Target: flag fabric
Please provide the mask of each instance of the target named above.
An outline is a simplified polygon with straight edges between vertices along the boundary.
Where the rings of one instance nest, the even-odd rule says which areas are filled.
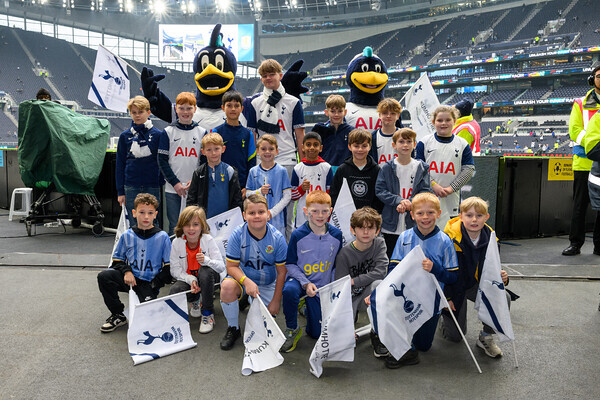
[[[180,210],[179,214],[186,208],[187,200],[187,193],[186,195],[181,197]]]
[[[318,378],[323,372],[322,364],[326,361],[341,361],[352,362],[354,358],[355,336],[351,292],[351,277],[347,275],[319,289],[322,314],[321,333],[313,349],[309,360],[310,372]]]
[[[187,300],[185,292],[180,293],[141,303],[134,291],[130,289],[129,294],[130,303],[129,308],[129,326],[127,335],[129,351],[135,365],[149,361],[195,347],[197,345],[193,340],[191,335],[187,309]]]
[[[253,299],[247,315],[244,333],[244,340],[245,350],[242,368],[242,374],[246,376],[254,372],[259,372],[276,367],[282,364],[284,360],[279,351],[285,341],[285,337],[259,296]]]
[[[413,335],[420,327],[432,317],[441,311],[442,306],[440,296],[436,288],[436,282],[434,276],[421,267],[425,256],[420,246],[416,246],[406,256],[378,286],[371,295],[368,313],[372,326],[378,334],[381,341],[397,360],[410,349]]]
[[[350,227],[350,219],[352,214],[356,209],[349,187],[347,180],[343,177],[343,182],[334,208],[330,219],[330,223],[342,231],[343,237],[343,244],[344,246],[353,241],[354,237],[351,232]]]
[[[244,223],[242,214],[239,207],[234,208],[207,220],[210,230],[210,235],[214,238],[221,253],[224,262],[226,265],[226,253],[228,241],[231,234],[236,227]],[[225,270],[221,275],[221,281],[227,275]]]
[[[514,340],[514,336],[505,289],[501,276],[501,265],[496,236],[495,232],[492,232],[490,237],[475,303],[475,308],[478,312],[478,318],[487,325],[493,328],[498,335],[501,342]]]
[[[103,46],[99,45],[97,52],[95,65],[90,89],[88,95],[88,99],[99,106],[118,112],[127,112],[127,104],[130,98],[130,81],[127,72],[127,63],[119,57],[113,54]]]
[[[128,220],[126,208],[124,204],[122,204],[122,210],[119,221],[116,231],[115,239],[113,247],[111,254],[111,260],[108,265],[110,267],[112,263],[112,256],[117,246],[119,240],[123,233],[129,229],[129,220]]]
[[[429,79],[426,73],[423,73],[407,93],[405,99],[406,109],[410,112],[412,128],[417,134],[417,142],[427,135],[435,133],[435,129],[432,122],[433,112],[440,104]]]

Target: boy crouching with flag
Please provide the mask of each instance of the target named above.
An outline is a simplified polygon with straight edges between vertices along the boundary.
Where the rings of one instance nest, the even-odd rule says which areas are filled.
[[[390,260],[388,276],[365,302],[371,305],[372,324],[379,327],[377,332],[381,340],[391,353],[385,360],[386,367],[392,369],[419,363],[418,351],[428,351],[431,347],[440,315],[440,298],[432,279],[423,279],[413,269],[415,260],[421,260],[422,269],[434,275],[441,286],[455,282],[458,276],[458,264],[455,250],[449,237],[436,226],[436,221],[441,215],[440,201],[433,193],[420,193],[412,199],[411,217],[416,221],[416,226],[401,233],[399,237]],[[392,305],[385,305],[382,301],[386,302],[393,301],[403,301],[403,310],[410,315],[402,318],[395,316],[387,318],[381,307],[395,309]],[[405,340],[410,348],[398,359],[393,356],[394,341]],[[423,315],[432,315],[425,321],[419,321],[418,325],[413,324],[420,314],[412,315],[417,307],[423,305]],[[390,327],[391,337],[386,337],[381,321],[389,325],[382,317],[402,326]],[[393,297],[382,298],[378,294],[389,287],[393,288]],[[396,267],[403,270],[399,275],[395,270]],[[406,257],[412,261],[401,263]],[[398,277],[397,281],[389,278]],[[407,335],[400,335],[403,331]],[[418,251],[417,246],[423,249]],[[374,304],[376,299],[378,304]]]
[[[475,301],[483,277],[490,261],[485,258],[491,239],[496,240],[493,231],[486,223],[489,218],[487,202],[478,197],[471,197],[464,200],[460,205],[460,215],[450,220],[447,224],[444,231],[448,234],[454,243],[460,268],[459,277],[455,283],[447,285],[444,289],[450,308],[453,312],[463,333],[466,333],[466,327],[467,299]],[[480,333],[476,344],[491,358],[502,357],[502,351],[495,343],[492,335],[496,331],[490,326],[483,322],[483,328]],[[447,309],[442,312],[442,335],[448,340],[456,342],[461,341],[461,336]],[[508,275],[506,271],[500,269],[500,277],[502,281],[490,280],[500,288],[508,284]],[[509,320],[505,330],[512,335],[512,328]],[[511,295],[506,290],[506,299],[509,307],[511,300]]]

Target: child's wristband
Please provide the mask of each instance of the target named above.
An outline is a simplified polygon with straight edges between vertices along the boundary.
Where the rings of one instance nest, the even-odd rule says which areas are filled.
[[[245,274],[239,281],[240,284],[243,285],[243,283],[246,278]]]

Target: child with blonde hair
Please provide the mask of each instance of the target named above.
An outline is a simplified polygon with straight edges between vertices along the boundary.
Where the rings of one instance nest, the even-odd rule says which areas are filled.
[[[191,290],[187,297],[190,304],[190,316],[195,317],[202,317],[199,333],[207,333],[213,330],[214,324],[214,309],[213,302],[215,281],[219,280],[219,274],[225,270],[223,259],[216,242],[211,235],[204,210],[196,206],[188,206],[181,213],[177,225],[174,230],[176,237],[172,243],[170,256],[171,274],[178,281],[170,288],[170,294]],[[200,296],[203,298],[200,307]]]

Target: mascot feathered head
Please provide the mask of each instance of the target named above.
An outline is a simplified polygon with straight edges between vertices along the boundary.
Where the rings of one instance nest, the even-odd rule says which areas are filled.
[[[356,104],[375,106],[384,98],[384,89],[388,81],[388,76],[387,69],[383,61],[374,54],[371,47],[365,47],[362,54],[357,54],[350,62],[346,74],[346,82],[350,88],[351,92],[349,101]]]
[[[225,92],[234,88],[234,81],[237,68],[237,62],[235,57],[231,51],[223,44],[222,34],[220,32],[221,24],[217,24],[212,33],[209,44],[198,52],[195,57],[193,68],[195,75],[195,81],[197,88],[197,94],[198,102],[206,103],[207,101],[214,100],[218,101],[220,107],[221,95]],[[216,100],[213,96],[219,96]],[[203,102],[200,98],[205,97]]]

